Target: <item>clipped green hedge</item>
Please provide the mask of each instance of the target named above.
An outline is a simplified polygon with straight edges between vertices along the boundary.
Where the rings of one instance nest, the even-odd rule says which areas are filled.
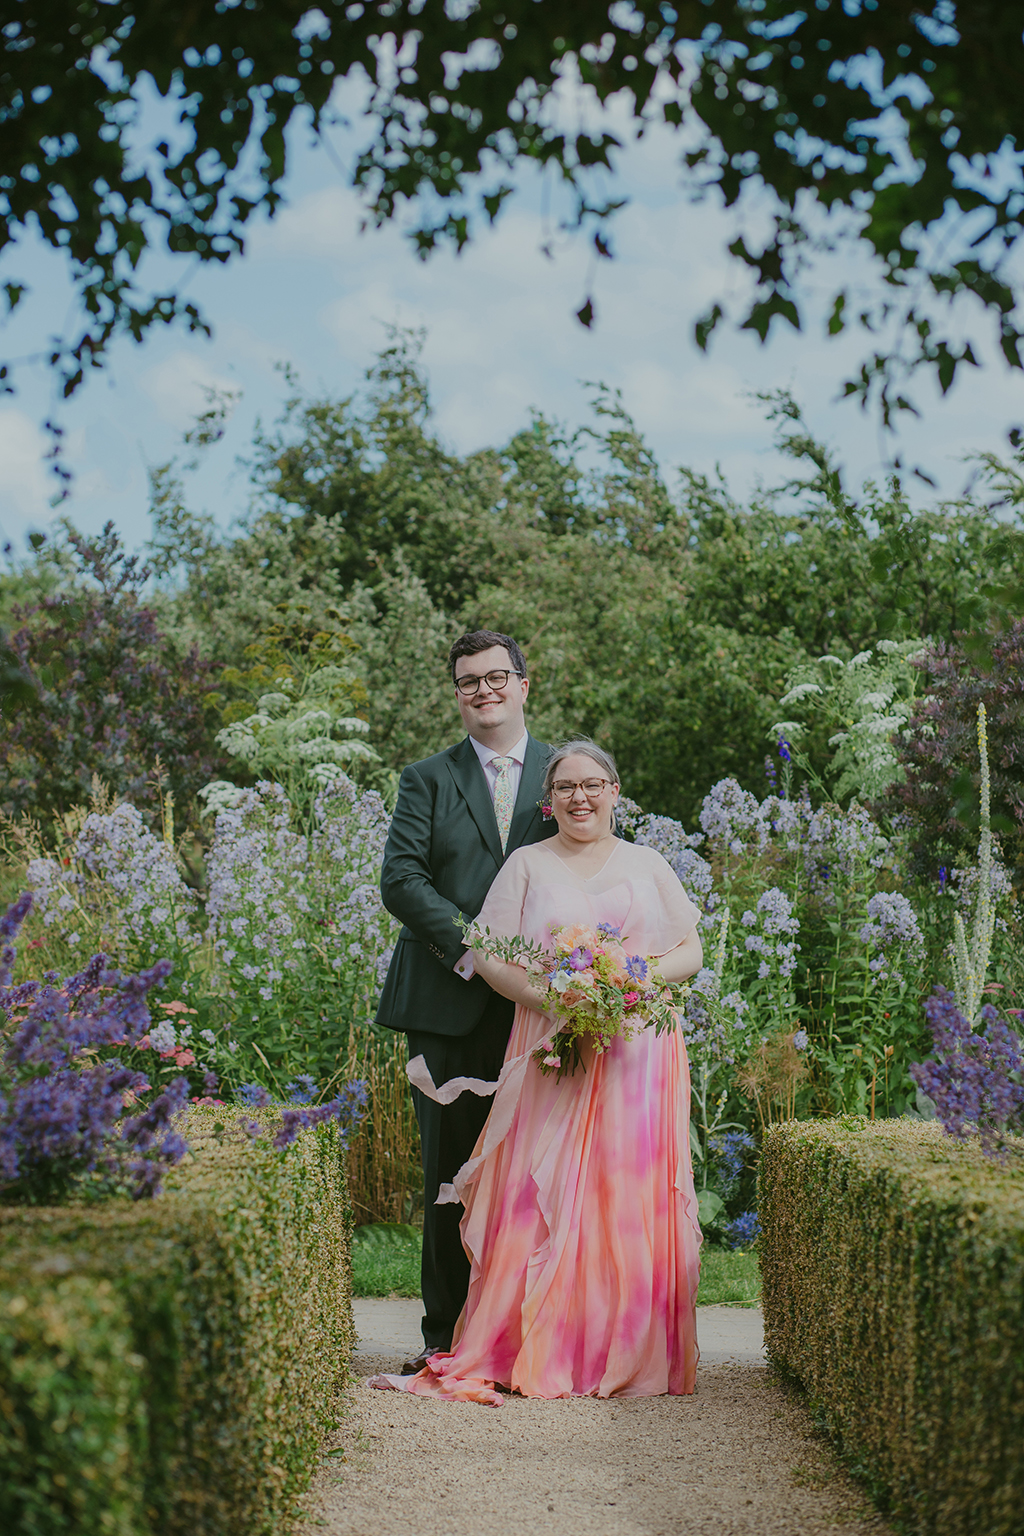
[[[786,1123],[766,1133],[760,1169],[761,1261],[766,1344],[772,1361],[799,1377],[849,1459],[905,1529],[951,1536],[1020,1536],[1024,1531],[1024,1163],[992,1164],[974,1144],[953,1142],[934,1122],[844,1120]]]
[[[242,1134],[236,1110],[193,1108],[185,1128],[193,1152],[169,1176],[165,1192],[155,1200],[52,1209],[0,1207],[0,1529],[30,1536],[88,1532],[114,1536],[261,1536],[286,1530],[298,1496],[305,1489],[322,1435],[334,1423],[336,1401],[353,1345],[349,1252],[352,1219],[336,1125],[305,1131],[284,1152]]]

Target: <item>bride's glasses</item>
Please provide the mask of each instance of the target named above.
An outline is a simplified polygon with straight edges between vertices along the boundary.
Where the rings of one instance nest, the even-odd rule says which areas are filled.
[[[567,781],[556,781],[551,786],[551,793],[558,799],[570,799],[577,788],[581,788],[587,798],[597,798],[612,781],[605,778],[595,778],[584,781],[571,782]]]

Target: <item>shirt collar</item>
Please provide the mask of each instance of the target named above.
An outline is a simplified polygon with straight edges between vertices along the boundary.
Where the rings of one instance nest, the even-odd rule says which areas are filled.
[[[520,741],[505,754],[496,753],[493,749],[479,742],[471,736],[469,738],[473,748],[482,766],[488,766],[494,757],[502,755],[510,757],[521,766],[524,764],[529,740],[529,732],[525,730]]]

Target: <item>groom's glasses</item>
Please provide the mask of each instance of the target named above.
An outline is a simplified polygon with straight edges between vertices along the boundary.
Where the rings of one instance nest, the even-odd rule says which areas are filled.
[[[455,688],[464,695],[471,695],[477,692],[481,682],[486,683],[487,687],[493,691],[499,691],[506,687],[511,676],[523,676],[521,672],[514,670],[493,670],[482,677],[475,675],[467,674],[455,679]]]
[[[557,781],[551,785],[551,793],[558,799],[570,799],[577,788],[581,788],[587,798],[596,798],[602,793],[604,788],[612,782],[605,778],[597,778],[579,782]]]

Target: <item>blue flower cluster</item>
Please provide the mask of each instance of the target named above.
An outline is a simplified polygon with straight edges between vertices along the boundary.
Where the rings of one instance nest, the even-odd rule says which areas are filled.
[[[935,1060],[910,1067],[911,1077],[935,1104],[937,1117],[949,1135],[962,1139],[976,1131],[987,1154],[998,1153],[1005,1133],[1024,1130],[1024,1060],[1019,1039],[990,1004],[981,1009],[982,1030],[976,1031],[960,1011],[951,992],[939,986],[924,1005],[935,1047]]]
[[[731,1249],[750,1248],[761,1234],[761,1224],[757,1211],[749,1210],[732,1219],[724,1228],[726,1241]]]
[[[342,1147],[347,1146],[350,1130],[364,1118],[367,1106],[367,1085],[365,1081],[351,1081],[345,1085],[341,1093],[326,1103],[293,1109],[285,1109],[282,1118],[282,1125],[274,1139],[274,1147],[283,1148],[295,1140],[300,1130],[335,1119],[339,1122]]]
[[[31,893],[23,894],[0,921],[0,1008],[7,1026],[0,1061],[0,1198],[17,1203],[57,1203],[67,1198],[91,1176],[106,1191],[127,1190],[137,1199],[158,1194],[165,1169],[182,1158],[188,1145],[173,1128],[173,1120],[189,1099],[188,1079],[178,1077],[136,1114],[125,1117],[125,1111],[151,1090],[146,1077],[101,1052],[133,1047],[149,1029],[148,992],[165,981],[171,967],[165,959],[137,975],[125,976],[109,967],[105,955],[95,955],[82,971],[63,981],[53,972],[43,980],[11,984],[16,952],[13,942],[31,906]]]
[[[747,1131],[740,1130],[727,1132],[711,1137],[708,1144],[709,1150],[716,1162],[720,1175],[724,1182],[731,1184],[739,1179],[746,1165],[746,1154],[755,1147],[754,1137]]]

